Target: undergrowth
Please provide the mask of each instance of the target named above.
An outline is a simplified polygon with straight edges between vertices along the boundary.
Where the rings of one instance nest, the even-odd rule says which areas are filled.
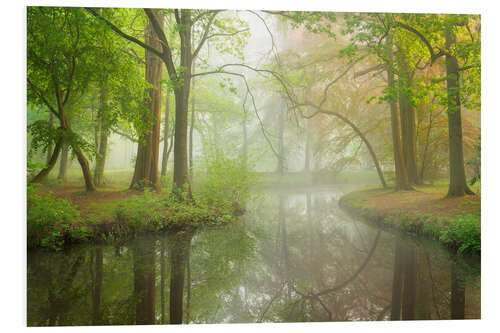
[[[61,248],[65,243],[85,240],[89,238],[92,232],[89,227],[81,224],[80,213],[68,200],[57,198],[47,194],[41,195],[34,184],[29,184],[27,188],[27,248],[44,247],[57,250]]]

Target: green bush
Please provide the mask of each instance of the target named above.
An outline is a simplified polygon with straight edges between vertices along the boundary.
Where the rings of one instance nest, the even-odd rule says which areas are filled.
[[[235,205],[244,206],[247,201],[250,200],[253,193],[252,189],[257,185],[258,179],[255,173],[249,172],[247,167],[242,159],[230,159],[221,152],[219,151],[210,155],[202,166],[203,174],[202,181],[193,193],[196,202],[203,202],[210,206],[214,206],[224,208]]]
[[[172,194],[155,194],[147,190],[144,193],[125,200],[117,207],[117,220],[127,225],[135,234],[139,233],[156,231],[175,226],[184,226],[188,225],[197,226],[214,226],[223,224],[231,221],[232,217],[232,211],[227,207],[208,205],[203,202],[181,200],[176,196]]]
[[[470,214],[464,216],[460,215],[452,219],[447,220],[447,223],[443,223],[443,229],[441,230],[439,239],[445,243],[454,246],[458,246],[458,253],[461,253],[465,251],[476,252],[481,250],[481,234],[480,217]]]
[[[32,248],[41,246],[55,249],[59,249],[67,239],[76,240],[82,240],[88,238],[91,232],[90,229],[84,226],[79,226],[76,222],[80,222],[78,210],[68,201],[64,199],[55,198],[49,195],[41,195],[34,184],[28,184],[27,191],[27,242],[28,248]]]

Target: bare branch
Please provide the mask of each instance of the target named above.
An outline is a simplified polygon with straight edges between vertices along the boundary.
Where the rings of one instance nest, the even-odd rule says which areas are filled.
[[[373,66],[364,70],[357,72],[354,73],[354,78],[356,78],[362,76],[371,72],[380,70],[385,68],[385,65],[383,64],[379,64],[374,66]]]

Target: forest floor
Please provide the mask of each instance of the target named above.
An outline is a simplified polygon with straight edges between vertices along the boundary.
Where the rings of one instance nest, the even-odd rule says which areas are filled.
[[[480,230],[481,208],[481,197],[479,185],[474,188],[475,194],[457,198],[447,198],[447,184],[417,186],[416,191],[400,191],[396,192],[392,189],[372,188],[351,192],[340,199],[339,205],[354,214],[362,217],[369,221],[385,227],[401,230],[414,234],[423,235],[438,239],[443,243],[460,252],[467,250],[471,252],[480,252]]]
[[[96,223],[112,223],[115,219],[115,210],[118,204],[124,199],[141,194],[141,192],[127,189],[122,186],[110,185],[99,187],[97,191],[93,192],[86,192],[84,186],[79,182],[66,182],[64,183],[45,185],[40,185],[38,188],[42,194],[50,194],[57,198],[66,199],[78,209],[81,217],[88,218],[91,214]]]

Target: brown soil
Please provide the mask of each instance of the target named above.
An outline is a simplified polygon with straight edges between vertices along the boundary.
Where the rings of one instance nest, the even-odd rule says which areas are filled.
[[[66,184],[46,186],[42,185],[39,188],[42,193],[47,193],[59,198],[63,198],[68,200],[82,212],[82,216],[88,214],[88,208],[91,204],[98,203],[106,203],[121,200],[138,194],[141,192],[116,187],[111,185],[100,187],[94,192],[86,192],[85,187],[77,183],[64,183]]]
[[[431,193],[420,190],[414,191],[389,192],[386,190],[373,190],[366,191],[363,197],[364,201],[364,206],[368,206],[375,207],[377,210],[388,213],[403,212],[418,212],[422,214],[428,214],[451,217],[452,216],[468,214],[481,215],[481,194],[469,195],[464,197],[452,198],[446,198],[444,193]]]

